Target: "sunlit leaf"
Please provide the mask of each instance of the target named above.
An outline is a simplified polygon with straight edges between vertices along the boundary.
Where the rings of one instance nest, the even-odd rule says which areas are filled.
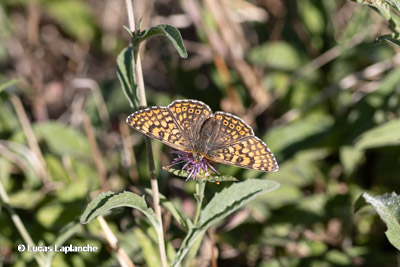
[[[46,0],[41,0],[42,3],[45,10],[54,20],[58,22],[59,26],[67,32],[76,38],[83,41],[91,41],[94,36],[95,30],[94,19],[92,15],[88,5],[84,2],[77,0],[60,0],[56,1]]]
[[[10,202],[11,206],[16,207],[14,208],[29,209],[34,208],[45,196],[42,192],[38,191],[34,191],[30,189],[25,189],[27,190],[21,190],[15,193],[10,195]]]
[[[329,116],[324,116],[317,114],[313,114],[308,116],[284,125],[277,127],[275,127],[269,131],[266,139],[274,154],[279,152],[285,149],[289,149],[292,151],[297,151],[301,148],[308,147],[308,148],[312,147],[315,143],[323,137],[323,133],[328,131],[334,124],[333,118]],[[295,146],[297,142],[300,146]]]
[[[381,147],[386,146],[400,146],[400,119],[396,119],[398,120],[393,120],[386,123],[382,125],[376,127],[370,130],[365,132],[356,143],[355,145],[358,150]]]
[[[360,164],[362,160],[364,155],[363,151],[354,147],[350,146],[342,146],[340,149],[340,156],[341,162],[346,173],[346,174],[350,174],[354,171],[358,164]]]
[[[250,50],[248,55],[249,61],[261,67],[269,67],[289,71],[293,71],[300,67],[303,63],[301,58],[296,49],[289,44],[285,42],[278,41],[264,44],[256,47]]]
[[[69,154],[82,156],[91,157],[91,151],[87,140],[83,134],[79,131],[73,128],[58,122],[54,121],[49,121],[47,122],[37,123],[33,125],[33,129],[39,141],[44,141],[48,145],[50,150],[55,153],[59,155]]]
[[[378,213],[381,218],[386,224],[388,229],[385,233],[391,244],[400,250],[400,198],[397,194],[393,192],[392,194],[386,194],[374,197],[366,193],[363,194],[363,196],[367,202],[373,206]]]

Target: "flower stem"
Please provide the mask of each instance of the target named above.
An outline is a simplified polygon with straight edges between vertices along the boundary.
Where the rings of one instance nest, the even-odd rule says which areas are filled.
[[[194,194],[194,196],[197,202],[195,214],[193,223],[196,224],[197,224],[198,221],[200,216],[202,204],[202,202],[204,198],[204,193],[206,182],[205,180],[201,179],[197,179],[196,188],[196,194]]]

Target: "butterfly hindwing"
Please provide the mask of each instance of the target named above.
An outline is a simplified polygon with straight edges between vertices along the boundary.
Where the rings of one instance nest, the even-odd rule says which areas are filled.
[[[233,144],[215,149],[208,152],[206,156],[209,159],[216,162],[240,167],[248,169],[273,172],[278,170],[278,165],[274,156],[270,150],[265,143],[258,138],[254,136],[249,136]]]
[[[152,107],[146,109],[140,110],[132,114],[127,118],[127,122],[131,127],[140,132],[150,137],[158,140],[174,148],[179,150],[186,151],[190,150],[190,145],[183,135],[181,131],[177,125],[171,113],[167,107]]]

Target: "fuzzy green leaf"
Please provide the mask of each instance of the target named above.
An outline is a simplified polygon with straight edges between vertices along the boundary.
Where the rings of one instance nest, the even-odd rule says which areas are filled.
[[[152,27],[148,28],[148,29],[134,36],[133,40],[135,48],[137,49],[140,43],[145,40],[153,36],[158,35],[166,36],[172,43],[175,47],[179,54],[182,58],[187,58],[187,53],[183,43],[183,40],[180,33],[178,29],[173,26],[165,24],[163,25],[159,25]]]
[[[122,89],[131,106],[136,110],[138,110],[140,105],[135,74],[135,65],[132,52],[132,47],[128,47],[121,51],[117,58],[117,75],[122,87]]]
[[[388,229],[385,233],[389,240],[391,244],[400,250],[400,198],[397,194],[393,192],[392,194],[386,194],[374,197],[366,193],[363,194],[363,196],[367,202],[371,204],[375,209],[378,213],[381,218],[386,224]]]
[[[239,183],[235,183],[214,196],[205,208],[202,210],[200,219],[197,224],[192,227],[183,241],[172,266],[178,266],[190,248],[201,234],[202,234],[211,226],[234,212],[258,196],[274,190],[280,186],[278,182],[267,180],[250,179]]]
[[[138,195],[131,192],[125,192],[118,194],[111,192],[107,192],[99,195],[90,202],[86,209],[81,217],[80,221],[83,225],[89,222],[93,219],[105,213],[109,210],[118,207],[129,207],[134,208],[142,212],[149,220],[153,226],[156,230],[156,231],[160,230],[158,221],[156,216],[154,212],[151,208],[148,208],[144,198]]]

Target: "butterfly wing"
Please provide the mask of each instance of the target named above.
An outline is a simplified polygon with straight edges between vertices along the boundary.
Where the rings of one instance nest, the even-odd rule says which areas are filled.
[[[203,124],[208,118],[212,116],[212,112],[208,105],[202,102],[194,100],[177,100],[168,105],[169,109],[172,113],[178,126],[182,132],[191,144],[193,148],[198,141],[198,137]]]
[[[232,144],[225,146],[213,149],[207,152],[206,157],[213,161],[229,165],[237,166],[243,168],[255,170],[262,171],[274,172],[278,170],[278,165],[276,160],[273,154],[264,142],[257,137],[253,136],[248,136]]]
[[[160,141],[169,146],[179,150],[186,151],[191,150],[191,146],[182,131],[178,126],[170,110],[166,107],[153,107],[141,110],[135,112],[129,116],[126,121],[131,127],[140,132],[150,137]]]
[[[208,145],[208,150],[205,154],[206,157],[215,162],[236,166],[248,169],[263,171],[269,171],[273,172],[278,170],[278,165],[274,156],[265,143],[255,136],[251,127],[241,119],[231,114],[223,112],[216,112],[211,120],[207,121],[206,124],[209,122],[213,124],[213,132]]]

